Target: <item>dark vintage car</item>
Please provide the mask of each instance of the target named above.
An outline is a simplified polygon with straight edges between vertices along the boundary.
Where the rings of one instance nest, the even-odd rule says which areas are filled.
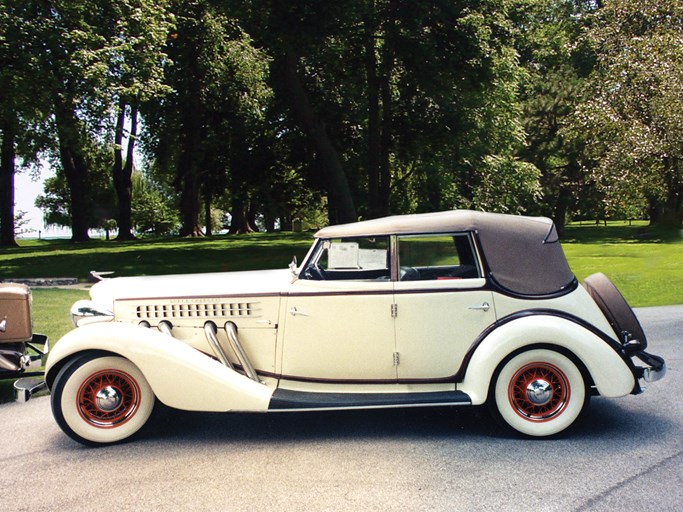
[[[568,265],[552,221],[545,219],[458,210],[420,215],[398,216],[324,228],[318,232],[303,263],[279,270],[106,279],[91,288],[91,300],[75,303],[71,313],[77,328],[63,337],[51,351],[46,370],[55,419],[66,434],[85,444],[107,444],[131,437],[147,422],[156,401],[181,410],[263,413],[401,407],[488,405],[497,420],[526,436],[555,436],[575,423],[594,394],[611,397],[642,393],[643,383],[659,380],[667,369],[662,358],[646,353],[647,341],[638,320],[615,287],[603,274],[595,274],[580,285]]]
[[[18,391],[18,398],[23,401],[27,400],[32,393],[46,389],[43,379],[31,378],[43,374],[36,369],[43,365],[45,356],[50,348],[46,336],[32,333],[31,300],[31,293],[29,288],[23,284],[7,283],[0,283],[0,379],[14,379],[21,378],[14,384]]]

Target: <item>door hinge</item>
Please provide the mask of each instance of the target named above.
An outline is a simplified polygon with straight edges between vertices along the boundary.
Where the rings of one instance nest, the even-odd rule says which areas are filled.
[[[398,311],[398,305],[394,303],[391,306],[391,314],[392,318],[393,318],[397,317]]]
[[[397,367],[400,363],[400,359],[399,354],[398,352],[394,352],[393,355],[393,365]]]

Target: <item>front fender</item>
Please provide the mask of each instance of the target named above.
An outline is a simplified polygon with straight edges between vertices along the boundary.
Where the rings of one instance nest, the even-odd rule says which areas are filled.
[[[464,378],[458,388],[470,396],[474,405],[482,404],[486,401],[491,380],[497,367],[511,353],[523,348],[541,345],[560,347],[574,354],[583,364],[590,374],[597,389],[601,395],[609,397],[623,396],[629,394],[636,384],[634,375],[628,365],[614,349],[604,340],[583,326],[566,318],[544,314],[537,314],[523,317],[506,322],[492,331],[479,343],[470,359]]]
[[[61,338],[50,353],[46,366],[46,380],[51,385],[62,362],[81,351],[100,350],[117,354],[133,362],[142,372],[159,400],[168,406],[185,410],[208,411],[267,411],[273,390],[230,369],[210,357],[172,337],[145,327],[129,324],[108,322],[87,325],[73,330]]]

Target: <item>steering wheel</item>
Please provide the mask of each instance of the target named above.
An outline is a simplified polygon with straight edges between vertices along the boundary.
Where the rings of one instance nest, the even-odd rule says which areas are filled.
[[[325,279],[322,271],[317,264],[310,264],[304,272],[304,277],[309,280],[323,280]]]
[[[399,273],[399,281],[409,281],[420,280],[420,274],[418,270],[412,267],[405,267],[401,266]]]

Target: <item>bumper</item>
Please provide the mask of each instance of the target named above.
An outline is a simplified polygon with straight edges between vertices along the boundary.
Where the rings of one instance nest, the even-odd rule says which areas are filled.
[[[34,393],[48,389],[42,377],[44,372],[40,369],[45,363],[46,357],[49,351],[49,344],[47,336],[37,334],[33,334],[31,341],[20,344],[20,349],[16,351],[0,351],[0,379],[19,379],[15,381],[14,386],[19,401],[26,402]]]
[[[49,351],[49,344],[47,336],[33,333],[31,341],[0,345],[0,379],[9,379],[24,375],[27,370],[43,366],[46,361],[46,357]]]
[[[643,351],[634,355],[647,366],[636,368],[640,371],[638,377],[643,379],[647,383],[655,382],[662,379],[666,373],[666,364],[663,358],[659,356],[653,355]]]

